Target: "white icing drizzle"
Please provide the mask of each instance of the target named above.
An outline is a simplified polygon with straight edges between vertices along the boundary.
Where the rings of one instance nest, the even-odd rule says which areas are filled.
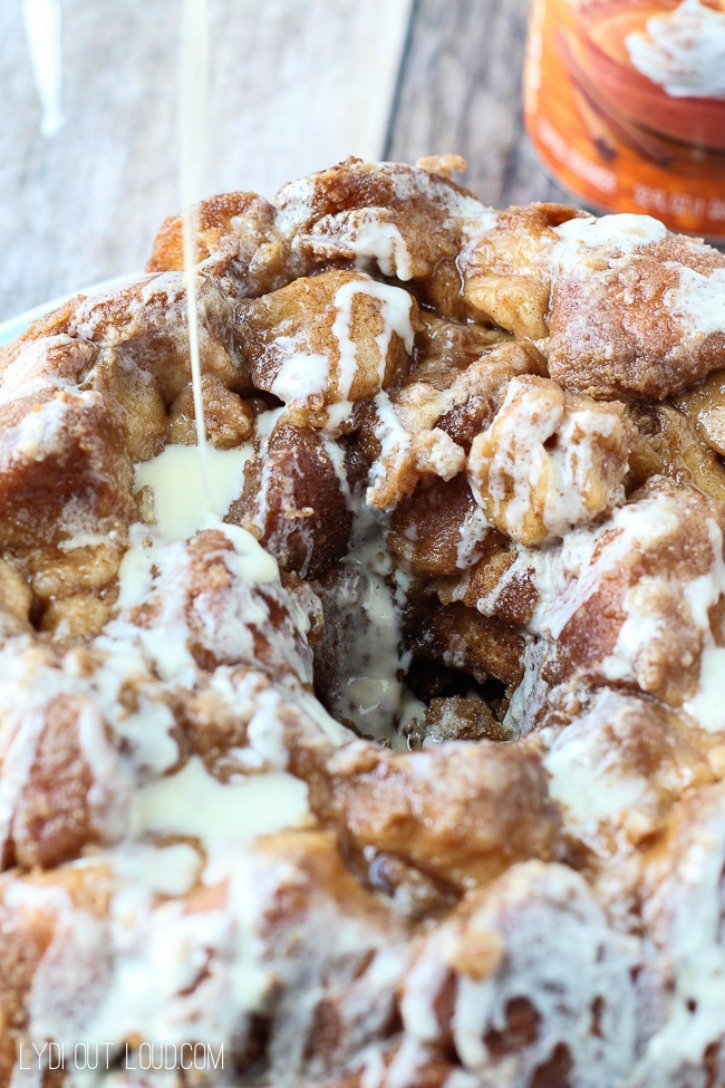
[[[105,922],[68,907],[60,915],[56,936],[34,978],[29,1004],[35,1038],[51,1038],[70,1046],[81,1037],[86,1044],[111,1043],[111,1057],[124,1054],[123,1040],[137,1036],[156,1044],[181,1043],[202,1031],[205,1044],[225,1044],[246,1026],[247,1015],[261,1004],[272,980],[255,948],[255,937],[264,920],[255,912],[264,906],[271,889],[257,883],[255,895],[244,895],[239,879],[258,882],[265,875],[246,865],[243,855],[228,889],[221,890],[207,909],[188,910],[183,899],[158,903],[154,877],[148,886],[135,878],[139,873],[134,863],[134,880],[120,886],[112,900],[109,919]],[[59,1003],[54,996],[67,990],[61,983],[65,974],[92,980],[91,966],[94,960],[112,972],[101,989],[96,985],[84,1001]],[[104,1082],[102,1069],[98,1074],[71,1071],[71,1088],[87,1088]],[[156,850],[156,864],[168,869],[167,850]],[[181,868],[180,877],[190,870],[186,857],[171,861]],[[128,870],[128,855],[121,855],[121,873]],[[83,946],[79,947],[79,927],[84,930]]]
[[[679,839],[670,846],[671,856],[664,859],[663,872],[655,872],[655,881],[643,910],[644,920],[656,949],[662,956],[667,974],[666,992],[657,1027],[632,1073],[631,1084],[636,1085],[705,1084],[704,1073],[705,1053],[722,1036],[722,1011],[725,998],[725,950],[722,939],[723,888],[722,877],[725,854],[723,811],[723,783],[700,792],[700,804],[680,828]]]
[[[29,780],[50,707],[64,696],[81,702],[77,720],[78,741],[94,780],[88,799],[96,822],[110,840],[126,833],[131,785],[168,772],[180,760],[175,721],[168,702],[174,686],[193,689],[198,669],[189,648],[190,636],[186,590],[188,555],[183,541],[162,539],[146,526],[138,525],[130,529],[130,546],[122,562],[119,578],[118,615],[91,644],[97,657],[90,672],[78,650],[70,649],[61,660],[49,660],[43,651],[28,644],[23,657],[23,672],[18,676],[18,650],[25,644],[15,639],[0,650],[0,717],[4,756],[0,785],[0,847],[9,837],[13,813]],[[222,605],[213,614],[204,592],[197,595],[193,606],[202,621],[201,635],[207,648],[223,658],[244,652],[254,660],[254,642],[248,626],[255,624],[264,629],[270,620],[266,606],[250,592],[254,585],[279,587],[278,566],[251,535],[238,527],[217,523],[214,527],[232,543],[233,550],[221,553],[237,589],[222,596]],[[278,727],[278,701],[270,695],[259,703],[259,717],[250,736],[250,747],[258,753],[256,765],[268,765],[272,751],[277,768],[284,770],[280,738],[271,739]],[[257,696],[253,685],[223,684],[224,674],[218,670],[214,687],[229,708],[241,707]],[[276,651],[305,683],[310,681],[310,662],[290,644]],[[135,622],[133,610],[146,607],[156,609],[151,627]],[[115,748],[122,742],[125,754],[120,760]],[[123,693],[136,690],[130,704]],[[289,637],[272,633],[269,639]],[[296,612],[290,600],[290,616]]]
[[[377,419],[375,434],[380,443],[380,453],[371,470],[371,481],[367,496],[368,502],[374,498],[378,483],[383,481],[390,466],[398,460],[403,460],[408,454],[412,446],[411,436],[402,424],[387,393],[381,391],[375,398],[375,404]]]
[[[542,640],[528,639],[525,644],[523,659],[524,673],[522,680],[513,692],[502,724],[508,735],[516,738],[524,735],[530,731],[532,721],[540,704],[540,670],[546,651],[546,643]]]
[[[205,0],[183,0],[181,35],[181,78],[179,108],[179,123],[181,154],[180,172],[183,233],[184,279],[187,297],[186,307],[195,422],[200,470],[205,492],[209,496],[206,438],[201,381],[201,366],[199,350],[199,315],[196,266],[197,256],[198,214],[195,203],[201,196],[208,109],[209,53],[208,14]]]
[[[562,533],[572,525],[588,519],[590,512],[585,503],[588,475],[592,469],[592,438],[610,436],[619,422],[615,416],[581,409],[574,411],[564,419],[559,432],[561,442],[552,452],[549,460],[552,469],[553,485],[547,499],[544,514],[544,520],[547,527],[553,533]],[[611,503],[624,501],[624,488],[620,485]],[[587,435],[584,441],[576,441],[577,435]]]
[[[135,638],[162,679],[166,681],[177,680],[187,686],[194,684],[195,664],[187,643],[188,633],[184,610],[185,605],[183,588],[188,566],[188,556],[183,542],[165,542],[143,526],[132,526],[130,533],[130,546],[122,561],[119,577],[119,608],[124,611],[146,605],[154,588],[157,592],[160,613],[153,626],[136,628],[120,618],[107,625],[100,639],[119,641]]]
[[[412,261],[407,245],[398,227],[388,218],[383,210],[377,209],[362,209],[354,214],[354,228],[346,238],[346,244],[357,257],[357,266],[364,270],[371,259],[375,259],[383,275],[397,278],[402,281],[409,281],[413,275]]]
[[[643,577],[633,586],[628,589],[623,602],[626,618],[620,629],[614,649],[603,664],[603,672],[611,680],[635,680],[638,656],[667,631],[667,620],[651,608],[652,592],[657,590],[661,580]]]
[[[357,913],[343,913],[326,888],[284,855],[247,848],[226,850],[224,881],[186,900],[163,899],[168,890],[180,889],[196,880],[194,857],[182,843],[143,854],[144,846],[114,851],[102,861],[117,887],[105,920],[73,907],[63,890],[22,885],[17,904],[56,915],[55,935],[34,978],[28,1004],[35,1039],[51,1038],[69,1047],[81,1037],[87,1045],[110,1044],[111,1059],[124,1056],[124,1041],[135,1037],[160,1046],[200,1039],[208,1046],[225,1047],[225,1065],[210,1075],[209,1083],[229,1083],[232,1047],[243,1049],[254,1012],[277,1012],[279,1022],[269,1053],[271,1084],[292,1084],[289,1074],[305,1064],[304,1049],[313,1034],[317,1006],[332,997],[347,1029],[374,1039],[390,1020],[395,990],[405,965],[406,949],[394,918],[386,930]],[[68,1070],[68,1088],[90,1088],[109,1083],[104,1072]],[[39,1088],[40,1075],[18,1079],[16,1088]],[[83,991],[66,1000],[68,978],[80,980]],[[91,869],[90,877],[105,878],[96,860],[75,867]],[[290,903],[290,910],[280,913],[280,903]],[[148,881],[135,879],[147,872]]]
[[[403,426],[387,393],[381,392],[375,397],[375,406],[379,422],[375,430],[375,435],[381,443],[381,450],[376,467],[380,472],[385,471],[383,467],[388,458],[397,454],[403,453],[411,446],[411,439],[409,434]]]
[[[388,164],[393,167],[391,175],[396,200],[402,203],[413,200],[423,193],[450,216],[449,227],[459,226],[484,233],[494,228],[498,218],[498,211],[481,203],[477,198],[460,190],[436,174],[420,169],[399,171],[394,164]]]
[[[589,712],[557,735],[543,760],[550,775],[549,792],[566,810],[567,826],[596,853],[606,856],[611,848],[607,839],[600,831],[601,824],[616,834],[626,831],[628,814],[641,809],[650,788],[647,778],[631,769],[624,771],[618,745],[608,732],[616,723],[618,715],[627,709],[627,699],[610,691],[604,691]]]
[[[181,896],[189,892],[199,880],[202,870],[203,860],[197,848],[189,843],[179,843],[161,846],[150,842],[140,843],[125,843],[106,853],[114,873],[124,883],[138,883],[149,893],[162,896]],[[85,864],[92,866],[98,862],[96,856],[90,855],[88,859],[83,859],[75,864],[81,869]]]
[[[355,515],[352,543],[342,567],[335,603],[341,629],[347,633],[340,641],[338,651],[341,657],[340,702],[335,712],[353,723],[360,732],[405,747],[406,743],[399,732],[401,723],[423,706],[405,691],[402,678],[410,661],[402,650],[401,607],[405,599],[405,574],[396,568],[390,555],[379,516],[362,499],[352,495],[346,473],[343,450],[328,434],[323,439],[325,451],[330,458],[347,505]]]
[[[391,340],[394,332],[401,338],[408,353],[413,350],[414,332],[411,322],[412,299],[408,292],[400,288],[366,279],[349,281],[338,288],[333,299],[337,314],[331,329],[339,344],[339,357],[337,379],[339,399],[348,401],[358,372],[357,345],[351,338],[352,316],[352,304],[356,295],[363,294],[379,301],[384,324],[383,330],[375,339],[379,351],[378,388],[383,385]]]
[[[69,398],[58,396],[39,405],[37,410],[24,416],[15,430],[13,454],[15,458],[31,461],[40,461],[49,456],[58,448],[68,427],[68,414],[78,405],[83,407],[90,406],[98,402],[98,395],[92,392],[80,392]]]
[[[610,265],[617,259],[628,258],[640,248],[657,243],[666,237],[667,229],[660,221],[650,216],[627,213],[573,218],[552,229],[560,240],[554,246],[551,253],[552,263],[564,270],[576,266],[587,266],[593,254],[607,258]]]
[[[340,427],[349,420],[354,408],[354,403],[348,400],[343,400],[338,403],[329,405],[326,411],[326,428],[328,432],[333,433],[339,430]]]
[[[107,625],[99,639],[123,640],[132,638],[141,645],[162,679],[192,686],[195,666],[188,646],[189,634],[186,616],[185,579],[189,559],[183,542],[163,539],[144,526],[132,526],[130,537],[130,546],[122,562],[120,574],[119,608],[128,610],[148,604],[153,589],[159,610],[152,627],[135,627],[121,617]],[[251,640],[246,625],[267,622],[268,615],[249,593],[248,586],[278,582],[279,574],[276,562],[246,530],[207,517],[204,527],[219,530],[234,546],[234,550],[224,554],[225,566],[235,578],[239,587],[237,596],[229,595],[230,607],[212,617],[205,612],[206,601],[202,592],[197,599],[197,609],[205,623],[208,646],[217,648],[223,654],[225,640],[232,646],[241,647]]]
[[[393,277],[406,282],[425,273],[416,266],[407,237],[409,228],[413,240],[419,230],[415,220],[409,226],[406,214],[400,215],[394,205],[357,208],[314,224],[311,231],[302,235],[306,244],[323,254],[331,245],[335,253],[338,249],[355,258],[356,266],[366,271],[374,261],[383,275]],[[439,176],[422,169],[401,169],[398,164],[382,163],[377,165],[392,185],[395,202],[402,205],[420,198],[421,194],[430,201],[442,218],[441,229],[459,232],[466,247],[474,247],[486,233],[495,227],[498,215],[496,211],[483,205],[474,197],[460,191]],[[293,236],[295,246],[301,241],[298,232],[308,218],[310,205],[315,201],[315,178],[305,178],[286,185],[277,198],[283,205],[277,221],[286,234]]]
[[[90,647],[100,657],[90,671],[77,650],[68,651],[61,666],[48,663],[40,650],[35,673],[26,667],[22,682],[22,707],[18,699],[17,657],[7,645],[0,652],[0,713],[7,756],[0,777],[0,847],[6,839],[11,816],[30,773],[47,709],[62,694],[89,699],[79,723],[79,741],[95,781],[89,799],[108,845],[69,865],[91,871],[94,884],[112,890],[108,912],[98,918],[73,905],[61,887],[43,889],[15,880],[5,901],[21,909],[27,900],[53,916],[54,937],[35,972],[28,1000],[30,1041],[111,1045],[111,1058],[123,1052],[123,1040],[134,1035],[160,1045],[196,1038],[226,1045],[244,1031],[250,1014],[261,1009],[281,971],[309,970],[308,955],[266,963],[268,944],[257,937],[279,882],[296,885],[300,878],[290,863],[254,860],[250,851],[259,836],[311,826],[306,784],[289,774],[280,694],[255,672],[216,668],[210,686],[225,714],[253,711],[248,727],[248,746],[238,752],[237,767],[257,774],[234,774],[224,782],[212,776],[197,755],[183,762],[174,718],[165,700],[177,685],[192,690],[197,683],[185,612],[188,560],[186,544],[141,525],[132,527],[130,546],[120,573],[119,614]],[[219,641],[229,637],[237,647],[244,624],[269,622],[245,591],[245,586],[279,584],[276,564],[243,529],[217,523],[235,549],[222,553],[237,582],[228,596],[238,621],[231,633],[225,612],[208,635]],[[337,743],[347,735],[292,678],[289,687]],[[359,923],[334,922],[335,941],[356,952],[363,932]],[[72,1070],[68,1074],[68,1088],[90,1088],[102,1082],[103,1072]],[[135,624],[133,609],[160,609],[149,629]],[[212,900],[197,906],[187,896],[200,881],[211,891]],[[39,1069],[14,1077],[16,1086],[41,1085]],[[400,971],[386,951],[389,991]],[[202,591],[193,604],[202,618],[210,611]],[[138,678],[143,682],[130,704],[122,695]],[[163,845],[166,836],[182,836],[191,842]],[[156,684],[148,671],[149,662],[162,680]],[[298,1018],[300,1034],[309,1028]]]
[[[625,44],[632,64],[636,70],[661,87],[672,97],[702,97],[725,98],[725,11],[716,9],[698,0],[683,0],[672,10],[664,11],[648,18],[643,29],[626,35]]]
[[[604,548],[599,548],[602,530],[579,529],[567,534],[560,549],[545,549],[527,552],[521,566],[533,570],[540,598],[529,626],[533,632],[556,640],[569,620],[600,584],[602,572],[613,567],[635,547],[651,547],[676,532],[680,521],[675,506],[670,497],[657,494],[642,502],[625,506],[615,510],[606,526],[613,531]],[[515,575],[518,561],[507,571],[507,581]]]
[[[61,10],[59,0],[23,0],[23,17],[34,77],[42,109],[41,133],[48,138],[56,135],[64,123],[61,100],[62,66],[61,37]]]
[[[354,611],[361,610],[370,628],[364,637],[353,641],[345,662],[350,677],[343,686],[343,697],[347,700],[350,714],[365,734],[377,737],[386,737],[394,730],[401,703],[403,663],[400,648],[400,611],[387,580],[392,572],[392,562],[381,536],[375,533],[362,541],[351,553],[348,562],[364,579],[364,590],[360,599],[354,602]]]
[[[154,781],[136,792],[133,799],[131,826],[134,837],[140,838],[146,835],[175,835],[195,839],[203,846],[207,860],[204,881],[211,884],[219,882],[225,875],[224,860],[228,862],[229,848],[260,836],[309,823],[307,783],[281,771],[269,771],[265,774],[240,777],[222,783],[210,775],[198,757],[192,757],[177,774]]]
[[[703,632],[704,644],[700,665],[698,689],[692,698],[684,703],[683,710],[692,715],[701,727],[710,732],[725,730],[725,701],[722,696],[723,666],[725,662],[725,649],[716,645],[712,634],[709,616],[710,609],[717,603],[725,592],[725,562],[723,558],[723,538],[721,528],[711,520],[707,527],[713,551],[713,564],[710,572],[690,582],[685,588],[684,593],[695,621]]]
[[[112,839],[124,834],[132,780],[110,745],[104,722],[119,737],[125,737],[130,746],[129,763],[140,770],[151,767],[160,772],[173,765],[178,757],[178,748],[168,735],[174,721],[164,701],[154,699],[155,691],[141,697],[135,710],[130,712],[122,705],[121,690],[137,675],[145,673],[143,659],[134,644],[120,646],[114,654],[112,647],[91,676],[84,671],[75,651],[69,651],[59,666],[49,667],[43,655],[27,651],[23,661],[23,672],[18,676],[18,644],[10,642],[0,651],[0,706],[4,755],[0,780],[0,848],[6,843],[10,834],[13,815],[28,784],[40,741],[47,724],[48,708],[66,697],[81,700],[78,735],[82,753],[94,776],[94,785],[88,797],[94,823]]]
[[[461,251],[455,262],[459,268],[464,268],[482,245],[486,236],[497,227],[499,215],[498,211],[480,204],[474,198],[459,196],[457,203],[460,209],[460,213],[464,216],[460,224],[461,240]]]
[[[721,692],[722,667],[725,662],[725,649],[716,645],[711,629],[709,613],[725,592],[725,568],[722,533],[719,527],[713,520],[708,520],[706,528],[712,547],[712,566],[706,573],[685,582],[681,589],[682,597],[689,607],[693,625],[701,634],[704,643],[699,665],[699,679],[696,693],[684,703],[682,709],[691,715],[704,730],[713,732],[725,729],[725,712]],[[669,618],[656,608],[655,595],[660,587],[666,587],[667,579],[642,577],[628,590],[624,600],[626,618],[620,629],[613,653],[603,662],[603,670],[608,679],[641,681],[646,673],[648,651],[666,639],[670,624]],[[681,668],[686,668],[694,662],[691,656],[675,663]]]
[[[679,287],[668,289],[664,297],[664,302],[668,311],[684,325],[687,332],[699,338],[718,332],[725,332],[725,268],[716,268],[706,275],[683,265],[679,270]]]
[[[725,648],[713,646],[706,646],[702,654],[698,689],[694,696],[684,704],[683,709],[694,717],[704,730],[710,732],[725,731],[725,708],[722,691],[722,683],[725,672]]]
[[[380,525],[364,505],[358,509],[353,545],[344,564],[337,592],[336,605],[343,629],[349,632],[344,644],[340,685],[340,703],[338,713],[354,723],[362,734],[388,740],[395,732],[403,704],[402,678],[409,662],[402,650],[401,627],[401,595],[392,581],[394,568]]]
[[[244,468],[255,452],[251,443],[233,449],[220,450],[208,446],[205,457],[206,480],[204,480],[197,447],[169,443],[160,454],[148,461],[137,464],[135,470],[136,489],[147,487],[153,492],[155,524],[160,535],[169,539],[186,539],[208,522],[209,514],[223,519],[234,500],[241,494],[244,481]]]
[[[579,1088],[623,1084],[635,1058],[636,1027],[634,993],[629,974],[637,962],[638,942],[614,933],[583,877],[564,866],[533,861],[512,866],[497,882],[471,895],[467,931],[460,935],[444,924],[431,938],[407,978],[401,1007],[405,1030],[418,1041],[431,1044],[441,1038],[440,994],[451,992],[453,1007],[450,1028],[455,1050],[465,1068],[479,1075],[476,1084],[527,1088],[560,1043],[566,1046],[572,1062],[572,1082]],[[499,1052],[489,1040],[493,1033],[506,1030],[511,1004],[522,999],[534,1010],[536,1029],[524,1044]],[[467,969],[466,937],[470,934],[472,959],[481,946],[489,950],[490,970]],[[601,1006],[598,1033],[591,1030],[591,1008],[597,997]],[[456,984],[448,992],[442,985],[452,973],[449,963],[456,962]]]
[[[463,571],[471,567],[478,557],[479,546],[488,534],[490,527],[480,506],[476,506],[465,514],[459,530],[459,539],[456,555],[456,565],[459,570]]]
[[[583,405],[566,406],[539,386],[532,387],[525,379],[512,378],[502,405],[492,425],[499,434],[492,451],[482,459],[480,451],[486,437],[474,440],[468,464],[471,489],[479,504],[487,503],[489,516],[495,520],[491,510],[495,509],[499,519],[495,523],[516,540],[525,539],[526,526],[534,514],[539,515],[550,536],[563,536],[571,527],[590,521],[602,512],[603,507],[621,504],[625,496],[622,480],[626,471],[626,463],[622,463],[619,477],[604,488],[595,507],[592,493],[600,480],[594,461],[598,439],[611,436],[622,422],[616,413],[590,410]],[[485,492],[479,485],[477,476],[485,468]],[[548,440],[556,437],[554,448],[548,449]]]
[[[625,591],[622,603],[625,615],[613,649],[597,665],[606,680],[634,682],[642,691],[651,692],[650,684],[669,641],[674,635],[670,607],[679,607],[683,632],[689,634],[689,641],[683,643],[678,667],[686,671],[697,665],[698,688],[681,706],[707,732],[725,730],[725,720],[720,681],[725,660],[725,650],[716,644],[710,625],[710,611],[725,595],[725,567],[721,529],[712,518],[702,526],[713,551],[709,569],[686,580],[680,569],[642,577]],[[519,578],[529,578],[536,587],[538,600],[527,628],[550,644],[558,640],[567,623],[601,585],[604,577],[632,554],[643,554],[682,533],[682,525],[674,496],[657,492],[617,510],[597,529],[581,529],[569,532],[560,546],[521,551],[491,595],[478,601],[478,610],[491,615],[501,594]],[[514,694],[509,712],[510,724],[520,725],[532,700],[532,683],[536,681],[537,650],[527,653],[529,670],[519,692]],[[695,656],[698,639],[703,649],[699,661]]]
[[[280,594],[295,636],[304,644],[309,622],[302,606],[283,596],[276,564],[251,535],[220,520],[240,491],[251,446],[229,451],[207,450],[208,502],[195,448],[169,446],[159,457],[136,467],[136,483],[153,491],[157,526],[133,525],[120,573],[118,614],[92,643],[93,670],[77,648],[52,658],[51,647],[22,642],[29,654],[18,707],[17,653],[0,646],[0,846],[9,838],[12,813],[30,778],[47,708],[65,694],[88,699],[77,719],[79,743],[94,780],[88,801],[106,844],[67,866],[110,892],[108,914],[97,917],[74,904],[62,887],[33,885],[34,875],[11,881],[5,902],[52,916],[55,934],[35,974],[28,1002],[30,1038],[122,1044],[129,1035],[166,1043],[202,1036],[206,1043],[243,1042],[254,1013],[276,1017],[273,1043],[293,1068],[311,1034],[317,1002],[327,993],[366,1039],[388,1026],[411,959],[391,911],[387,927],[341,911],[314,866],[310,875],[280,843],[255,842],[263,835],[313,827],[305,783],[290,774],[283,701],[288,698],[336,744],[350,737],[312,697],[309,664],[286,632],[274,646],[283,676],[253,672],[238,660],[255,653],[254,627],[268,635],[270,609],[259,589]],[[525,1088],[562,1043],[574,1060],[573,1077],[580,1088],[620,1083],[636,1064],[637,1011],[632,977],[640,944],[613,932],[583,877],[563,866],[528,862],[465,897],[476,909],[474,937],[486,933],[502,952],[490,971],[457,969],[450,1032],[458,1058],[471,1070],[446,1077],[445,1088],[473,1088],[486,1079]],[[400,608],[409,587],[384,547],[383,519],[361,504],[347,566],[359,583],[348,612],[367,621],[365,637],[353,631],[344,696],[362,731],[393,743],[395,722],[409,723],[425,710],[400,684],[408,662],[401,650]],[[556,638],[608,569],[635,547],[659,544],[679,527],[673,497],[656,495],[617,511],[603,527],[568,534],[561,548],[521,553],[504,580],[531,571],[541,596],[530,628],[544,639]],[[427,931],[419,931],[402,1007],[407,1035],[387,1067],[380,1048],[371,1051],[362,1075],[362,1088],[410,1088],[439,1044],[441,1005],[433,998],[450,974],[456,938],[441,925],[426,952]],[[595,760],[586,716],[544,747],[552,794],[584,841],[642,799],[642,779],[617,777],[607,759]],[[347,284],[336,294],[341,409],[347,411],[360,364],[350,334],[353,297],[360,291],[378,299],[385,327],[377,339],[381,385],[393,332],[412,350],[411,300],[405,291],[372,282]],[[721,532],[709,522],[714,567],[685,586],[684,596],[706,640],[698,692],[685,707],[707,729],[717,700],[716,674],[725,654],[709,632],[709,611],[725,590]],[[173,695],[205,695],[217,697],[203,711],[220,726],[224,714],[245,714],[247,742],[217,777],[190,748],[171,708]],[[615,678],[636,678],[636,655],[659,634],[659,618],[646,612],[648,581],[644,578],[625,597],[627,616],[607,668]],[[294,400],[320,393],[330,376],[326,357],[296,355],[287,360],[276,376],[277,395]],[[228,595],[191,579],[196,531],[214,528],[234,547],[216,549],[233,586]],[[510,1004],[524,996],[538,1016],[534,1040],[502,1056],[489,1044],[491,1033],[506,1030]],[[412,441],[385,393],[378,393],[379,470]],[[410,271],[409,256],[396,226],[361,242],[386,267]],[[572,521],[567,491],[578,470],[556,461],[552,524]],[[459,564],[469,564],[488,523],[476,510],[460,534]],[[711,1008],[723,1008],[721,959],[699,985]],[[341,450],[328,433],[322,436],[347,502],[354,507]],[[190,647],[193,642],[218,659],[236,661],[203,677]],[[637,249],[651,227],[618,223],[623,248]],[[684,875],[695,884],[714,836],[704,836]],[[283,411],[264,413],[257,423],[261,453]],[[66,1079],[69,1088],[113,1083],[109,1078],[74,1072]],[[525,679],[511,703],[525,701],[537,658],[532,640]],[[608,433],[600,416],[584,414],[586,432]],[[42,436],[26,435],[26,455],[42,448]],[[720,855],[705,873],[711,883],[721,880]],[[595,709],[607,719],[615,713],[606,695]],[[337,605],[344,618],[346,584],[341,580]],[[716,934],[720,924],[712,911],[704,927]],[[485,208],[477,220],[480,230],[491,229]],[[573,230],[560,245],[580,246]],[[699,1039],[685,1041],[697,1061]],[[435,768],[418,763],[421,780]],[[593,1031],[594,1001],[603,999]],[[584,249],[601,245],[591,233]]]
[[[283,361],[270,387],[270,391],[287,404],[292,401],[305,400],[315,396],[320,396],[328,391],[330,376],[330,363],[327,355],[316,353],[295,352]]]
[[[279,422],[284,420],[286,410],[284,406],[262,412],[255,419],[255,444],[258,462],[261,466],[261,471],[259,485],[259,498],[253,517],[256,525],[262,534],[265,528],[264,513],[270,485],[273,481],[268,453],[270,441],[275,428]]]

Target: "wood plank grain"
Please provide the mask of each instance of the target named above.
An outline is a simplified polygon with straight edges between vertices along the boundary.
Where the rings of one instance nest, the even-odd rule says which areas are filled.
[[[411,162],[424,155],[449,152],[461,153],[470,165],[465,181],[486,203],[497,206],[541,200],[568,199],[546,175],[537,160],[524,130],[521,102],[521,78],[529,0],[416,0],[410,38],[401,75],[395,113],[391,121],[386,157]]]
[[[0,221],[3,255],[0,279],[0,319],[57,295],[144,265],[160,220],[178,209],[177,70],[180,3],[176,0],[93,0],[63,0],[63,104],[67,125],[50,141],[39,132],[40,111],[21,23],[19,0],[0,5],[0,34],[6,46],[0,56]],[[212,66],[209,155],[205,181],[208,193],[244,188],[270,195],[286,180],[329,165],[350,154],[381,158],[412,0],[209,0],[213,56]]]

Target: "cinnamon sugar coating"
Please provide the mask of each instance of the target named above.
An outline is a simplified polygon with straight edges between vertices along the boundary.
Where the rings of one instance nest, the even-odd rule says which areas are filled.
[[[208,435],[206,498],[196,457],[180,217],[162,225],[146,272],[108,295],[73,298],[0,353],[0,1085],[34,1088],[179,1088],[191,1082],[180,1067],[138,1074],[143,1047],[197,1044],[223,1049],[224,1063],[198,1071],[197,1084],[372,1088],[711,1088],[725,1082],[725,947],[722,934],[725,789],[725,477],[724,473],[725,257],[642,216],[596,217],[553,203],[495,212],[450,178],[461,162],[446,156],[411,166],[350,161],[284,187],[271,202],[247,192],[211,198],[199,207],[197,283],[203,406]],[[48,1070],[39,1050],[108,1044],[112,1068]]]

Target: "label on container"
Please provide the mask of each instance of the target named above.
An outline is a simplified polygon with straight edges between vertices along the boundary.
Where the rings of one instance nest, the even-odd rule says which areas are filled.
[[[600,209],[646,213],[662,219],[670,228],[725,241],[725,0],[534,0],[531,11],[524,79],[524,106],[527,128],[539,156],[556,180],[586,203]]]

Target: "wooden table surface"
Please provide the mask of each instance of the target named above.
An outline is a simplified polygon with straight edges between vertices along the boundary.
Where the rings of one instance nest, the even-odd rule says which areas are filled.
[[[423,155],[453,151],[469,160],[467,182],[484,201],[497,206],[562,196],[539,167],[523,129],[519,88],[529,0],[208,0],[212,49],[208,150],[203,188],[209,193],[248,188],[270,195],[287,179],[330,165],[349,154],[412,161]],[[159,222],[179,206],[177,111],[181,0],[61,0],[63,129],[51,138],[41,135],[39,102],[23,27],[21,0],[2,0],[0,30],[5,47],[0,56],[0,232],[4,242],[0,280],[0,320],[101,279],[142,268]]]

